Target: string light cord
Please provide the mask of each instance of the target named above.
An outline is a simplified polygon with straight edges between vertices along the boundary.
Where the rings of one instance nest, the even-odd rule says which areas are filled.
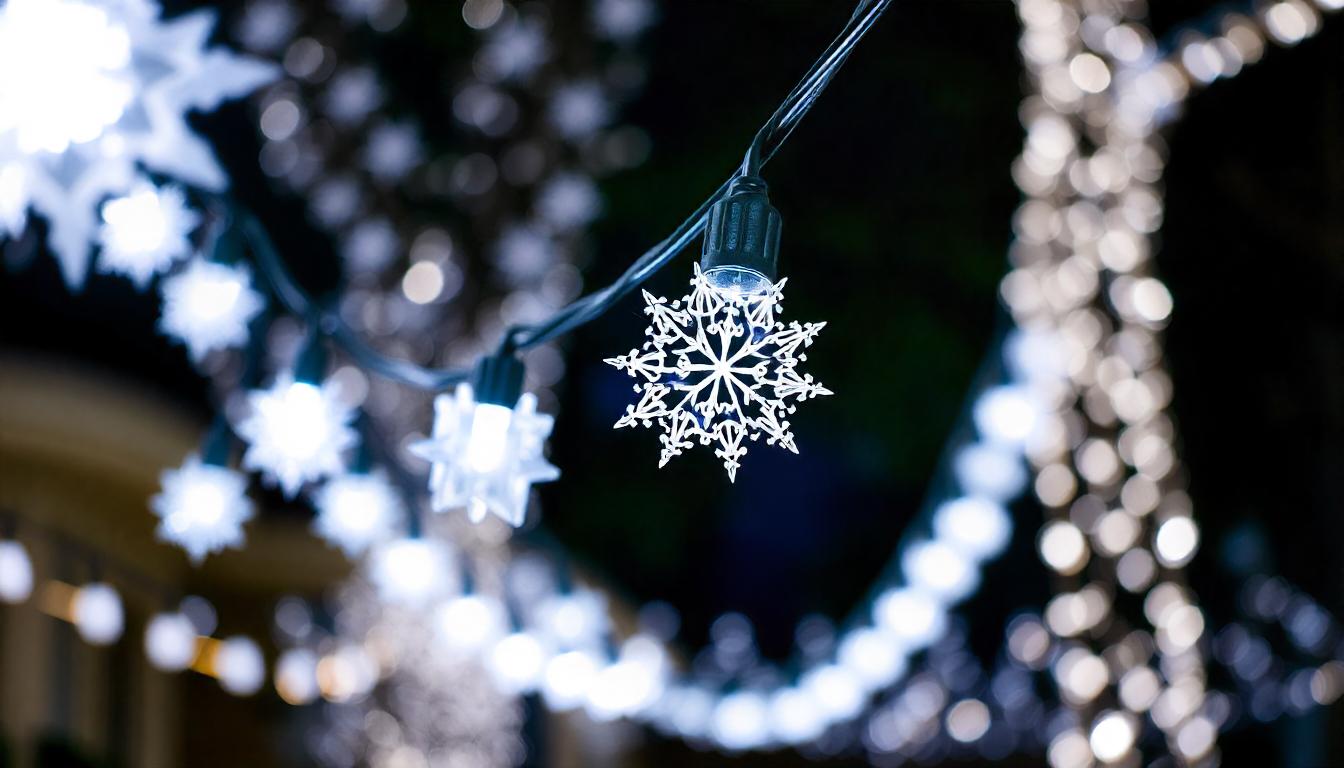
[[[309,322],[361,367],[384,378],[424,390],[440,391],[470,379],[470,370],[425,367],[384,355],[367,344],[334,310],[311,298],[290,274],[268,233],[255,216],[230,204],[256,259],[257,265],[279,302],[289,311]],[[594,320],[666,266],[703,232],[711,207],[726,194],[738,173],[733,174],[668,236],[646,251],[613,283],[575,301],[538,324],[514,326],[506,331],[498,348],[500,354],[513,354],[561,337]],[[890,6],[892,0],[862,0],[842,30],[756,134],[739,171],[756,173],[777,153],[852,52]]]

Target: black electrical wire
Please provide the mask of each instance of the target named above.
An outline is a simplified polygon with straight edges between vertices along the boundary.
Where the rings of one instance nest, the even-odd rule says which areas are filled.
[[[503,335],[497,354],[512,354],[556,339],[597,318],[674,259],[703,232],[710,208],[725,195],[738,173],[755,175],[780,149],[861,40],[889,7],[892,0],[860,0],[848,22],[754,137],[740,168],[671,233],[642,254],[614,283],[578,299],[540,323],[510,327]],[[385,356],[368,345],[340,316],[337,310],[312,300],[289,273],[263,226],[251,214],[239,211],[235,213],[260,269],[281,304],[292,313],[305,319],[367,371],[406,385],[432,391],[444,390],[470,378],[470,370],[429,368]]]

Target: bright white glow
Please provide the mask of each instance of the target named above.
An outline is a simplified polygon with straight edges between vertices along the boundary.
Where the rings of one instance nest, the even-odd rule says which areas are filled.
[[[997,503],[982,498],[964,497],[946,502],[939,506],[934,514],[933,524],[935,533],[939,540],[951,546],[972,559],[981,559],[999,554],[1008,543],[1011,533],[1011,520],[1007,512]]]
[[[193,563],[198,563],[208,554],[218,552],[227,547],[239,547],[244,539],[241,525],[253,517],[253,506],[246,494],[246,477],[226,467],[203,464],[198,456],[193,455],[179,468],[161,473],[161,492],[151,500],[151,508],[161,520],[156,532],[161,540],[178,545],[184,549]]]
[[[1038,410],[1028,390],[1020,386],[1000,386],[989,389],[977,400],[973,410],[974,421],[982,437],[988,441],[1013,445],[1020,445],[1026,442],[1035,429],[1038,416]]]
[[[381,599],[386,602],[414,607],[424,606],[442,593],[449,582],[451,558],[445,546],[436,540],[417,538],[404,538],[383,543],[374,548],[368,563],[370,570],[369,576]]]
[[[664,670],[660,658],[652,660],[642,657],[640,653],[628,653],[624,651],[618,661],[601,669],[588,691],[586,711],[594,720],[601,721],[635,714],[650,705],[662,692]]]
[[[187,207],[185,195],[176,187],[156,188],[147,181],[136,185],[128,195],[110,200],[102,206],[103,225],[100,233],[101,255],[97,268],[102,272],[125,274],[139,288],[143,288],[154,274],[163,270],[175,260],[187,256],[191,251],[190,232],[198,225],[199,217]]]
[[[768,706],[769,728],[774,738],[785,744],[797,745],[813,741],[821,736],[828,724],[826,717],[812,696],[795,688],[782,688],[771,695]]]
[[[1193,520],[1186,516],[1175,516],[1162,523],[1155,536],[1154,547],[1158,560],[1168,567],[1179,567],[1189,562],[1197,550],[1199,542],[1199,531]]]
[[[556,230],[563,232],[577,230],[590,224],[601,212],[602,202],[594,181],[587,176],[573,173],[561,173],[546,181],[538,191],[536,205],[539,216]]]
[[[265,681],[265,668],[263,656],[257,644],[249,638],[241,636],[235,636],[223,640],[217,648],[213,662],[220,684],[227,692],[236,696],[249,696],[257,692]]]
[[[11,604],[21,603],[29,598],[33,587],[33,575],[31,562],[25,547],[17,541],[3,540],[0,544],[0,601]]]
[[[830,720],[845,721],[857,716],[862,710],[867,698],[858,678],[845,667],[833,664],[827,664],[815,668],[804,675],[800,680],[799,687],[813,697]]]
[[[435,625],[438,636],[447,648],[457,653],[474,653],[484,649],[504,634],[507,628],[507,618],[503,606],[494,598],[486,595],[472,594],[451,598],[437,608],[435,612]]]
[[[376,543],[388,539],[405,514],[401,500],[380,471],[367,474],[348,474],[328,480],[314,497],[318,512],[313,524],[314,533],[338,547],[349,557],[354,558]]]
[[[331,379],[319,386],[295,380],[288,374],[281,374],[270,389],[252,391],[247,395],[251,413],[238,426],[238,434],[250,444],[242,460],[246,468],[259,471],[269,480],[278,484],[287,497],[293,497],[305,482],[342,472],[341,452],[356,443],[356,435],[350,424],[354,416],[353,409],[342,399],[337,385]]]
[[[504,693],[523,694],[532,692],[538,686],[549,657],[547,650],[536,636],[526,632],[516,632],[503,638],[495,644],[486,662],[497,684]]]
[[[893,633],[869,627],[865,627],[848,632],[841,640],[837,652],[838,662],[855,675],[866,690],[871,691],[885,688],[904,674],[906,667],[906,656],[904,647]]]
[[[605,599],[596,591],[581,589],[572,592],[554,595],[546,599],[538,608],[538,624],[548,637],[563,648],[571,648],[589,646],[597,642],[606,631],[608,624]]]
[[[1005,502],[1017,496],[1026,487],[1027,478],[1019,453],[1004,446],[991,444],[974,444],[960,449],[954,460],[954,472],[960,486],[966,494],[981,497],[1000,502]]]
[[[1038,546],[1042,560],[1055,571],[1067,575],[1076,573],[1087,563],[1089,552],[1086,541],[1081,531],[1071,523],[1066,521],[1055,521],[1046,525],[1039,537]]]
[[[556,480],[560,472],[543,457],[545,442],[553,427],[553,417],[536,413],[536,397],[529,393],[522,395],[512,412],[502,406],[477,404],[471,386],[462,383],[453,393],[439,395],[435,400],[435,420],[432,438],[411,445],[412,452],[432,463],[429,485],[432,505],[438,511],[466,506],[471,519],[479,523],[488,511],[516,528],[524,522],[532,484]],[[479,431],[476,426],[478,419],[483,419]]]
[[[326,700],[337,703],[350,701],[366,696],[376,684],[378,679],[378,666],[362,646],[347,643],[319,659],[316,666],[316,679],[319,691]]]
[[[131,79],[127,70],[131,56],[131,43],[126,28],[109,20],[107,12],[93,4],[58,0],[9,0],[0,10],[0,139],[13,130],[20,152],[64,152],[71,143],[87,143],[99,137],[106,128],[119,120],[133,95]]]
[[[729,750],[745,750],[759,747],[767,743],[770,734],[768,705],[764,695],[752,692],[736,692],[723,697],[714,710],[711,729],[714,739]]]
[[[773,283],[763,274],[751,269],[735,266],[723,266],[712,268],[704,272],[705,279],[715,290],[725,294],[731,299],[765,294],[773,287]]]
[[[928,541],[911,545],[902,556],[902,571],[908,583],[950,603],[958,602],[971,594],[978,587],[979,577],[978,568],[956,549],[940,541]]]
[[[122,602],[116,590],[106,583],[90,583],[77,590],[74,597],[72,608],[74,624],[81,637],[90,644],[102,646],[114,643],[121,637],[124,629],[124,612]]]
[[[509,407],[490,403],[476,403],[474,410],[470,435],[467,442],[466,459],[471,470],[478,473],[490,473],[496,471],[504,462],[508,448],[509,429],[513,413]]]
[[[938,601],[932,596],[922,591],[908,588],[886,590],[874,603],[873,618],[876,623],[901,641],[911,651],[922,649],[940,638],[946,630],[946,615]]]
[[[955,740],[962,743],[973,743],[979,739],[988,731],[990,724],[990,712],[983,702],[975,699],[966,699],[958,702],[949,708],[945,720],[947,732]]]
[[[156,669],[167,672],[174,672],[186,669],[197,656],[197,635],[194,627],[188,618],[180,613],[158,613],[150,621],[145,629],[144,645],[147,658]]]
[[[597,81],[589,80],[561,85],[555,89],[550,107],[550,120],[564,138],[572,140],[579,140],[591,135],[608,123],[611,117],[611,106],[602,86]]]
[[[580,651],[571,651],[554,657],[547,663],[542,683],[542,694],[549,707],[557,711],[565,711],[573,709],[583,703],[590,687],[597,676],[599,669],[597,661],[588,653]]]
[[[190,261],[182,271],[164,280],[161,286],[164,304],[158,327],[162,333],[185,344],[192,360],[199,362],[206,354],[214,350],[241,346],[249,340],[248,325],[264,307],[263,298],[252,288],[250,272],[244,265],[226,265],[197,258]]]
[[[316,671],[318,660],[316,654],[305,648],[291,648],[281,653],[275,665],[274,684],[278,694],[290,705],[303,705],[316,700],[320,693],[317,680]]]
[[[1137,735],[1135,725],[1129,716],[1120,712],[1109,712],[1103,714],[1096,722],[1091,732],[1089,740],[1092,751],[1099,760],[1109,763],[1119,761],[1129,753],[1133,746]]]

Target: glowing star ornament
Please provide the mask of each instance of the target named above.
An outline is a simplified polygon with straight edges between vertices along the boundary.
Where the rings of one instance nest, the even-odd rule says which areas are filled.
[[[531,484],[556,480],[560,471],[544,459],[544,444],[553,427],[553,416],[536,413],[536,398],[531,393],[519,395],[523,373],[521,363],[511,357],[492,357],[484,359],[474,375],[475,386],[463,383],[452,394],[440,394],[435,401],[435,420],[433,436],[412,446],[413,453],[433,463],[429,480],[433,509],[440,511],[465,506],[472,521],[480,522],[488,512],[516,527],[524,523]]]
[[[642,396],[616,424],[616,428],[657,425],[663,431],[660,467],[692,446],[717,444],[716,452],[732,481],[747,450],[744,442],[765,436],[767,443],[798,453],[787,416],[795,411],[795,403],[831,393],[809,374],[801,374],[796,367],[807,358],[801,350],[811,345],[825,323],[777,322],[784,280],[758,293],[737,293],[715,286],[697,265],[689,297],[670,302],[645,291],[646,313],[652,319],[643,348],[605,361],[641,381],[633,387]]]
[[[185,269],[163,281],[161,288],[164,304],[158,328],[163,334],[185,344],[192,360],[198,362],[211,351],[239,346],[246,343],[249,337],[248,325],[264,307],[264,300],[253,288],[249,270],[243,265],[228,265],[197,258],[189,262]]]
[[[10,0],[0,6],[0,235],[18,236],[25,227],[30,208],[49,223],[49,242],[69,286],[81,287],[88,268],[91,246],[98,235],[98,206],[104,199],[132,194],[144,168],[209,190],[223,190],[228,183],[208,144],[191,131],[184,117],[189,110],[212,111],[225,99],[240,97],[275,78],[279,70],[272,64],[240,57],[219,49],[206,49],[216,14],[206,9],[162,21],[159,4],[150,0]]]
[[[129,195],[112,199],[102,206],[103,225],[99,237],[102,249],[98,265],[99,272],[126,274],[137,288],[143,289],[153,275],[167,268],[172,262],[189,254],[192,247],[188,234],[199,224],[199,217],[188,208],[183,192],[176,187],[156,188],[146,181],[137,185]]]
[[[329,480],[314,496],[318,512],[313,524],[313,531],[325,540],[338,547],[349,557],[357,557],[375,543],[388,539],[404,515],[402,503],[381,472],[366,474],[350,474]]]
[[[332,380],[319,384],[306,380],[297,380],[289,374],[281,374],[270,389],[251,391],[247,397],[252,413],[238,425],[238,434],[250,444],[243,457],[243,466],[261,472],[265,478],[279,485],[286,496],[293,497],[305,482],[340,473],[343,468],[341,453],[356,443],[357,437],[350,424],[354,417],[353,408],[341,400],[337,386]]]
[[[218,552],[227,547],[239,547],[244,541],[242,524],[253,517],[253,506],[246,494],[246,477],[228,467],[203,462],[199,456],[192,455],[180,468],[166,471],[161,476],[161,492],[151,500],[151,509],[161,520],[156,532],[161,540],[178,545],[185,550],[193,563],[199,564],[206,555]]]

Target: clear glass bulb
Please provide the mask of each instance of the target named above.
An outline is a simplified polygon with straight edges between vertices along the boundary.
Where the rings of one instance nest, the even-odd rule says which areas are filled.
[[[474,406],[473,420],[466,450],[466,460],[472,470],[483,474],[493,472],[503,464],[507,450],[509,429],[513,412],[511,408],[499,404],[479,403]]]
[[[716,266],[704,272],[704,277],[713,288],[731,296],[751,296],[766,293],[773,284],[771,280],[758,271],[739,266]]]

